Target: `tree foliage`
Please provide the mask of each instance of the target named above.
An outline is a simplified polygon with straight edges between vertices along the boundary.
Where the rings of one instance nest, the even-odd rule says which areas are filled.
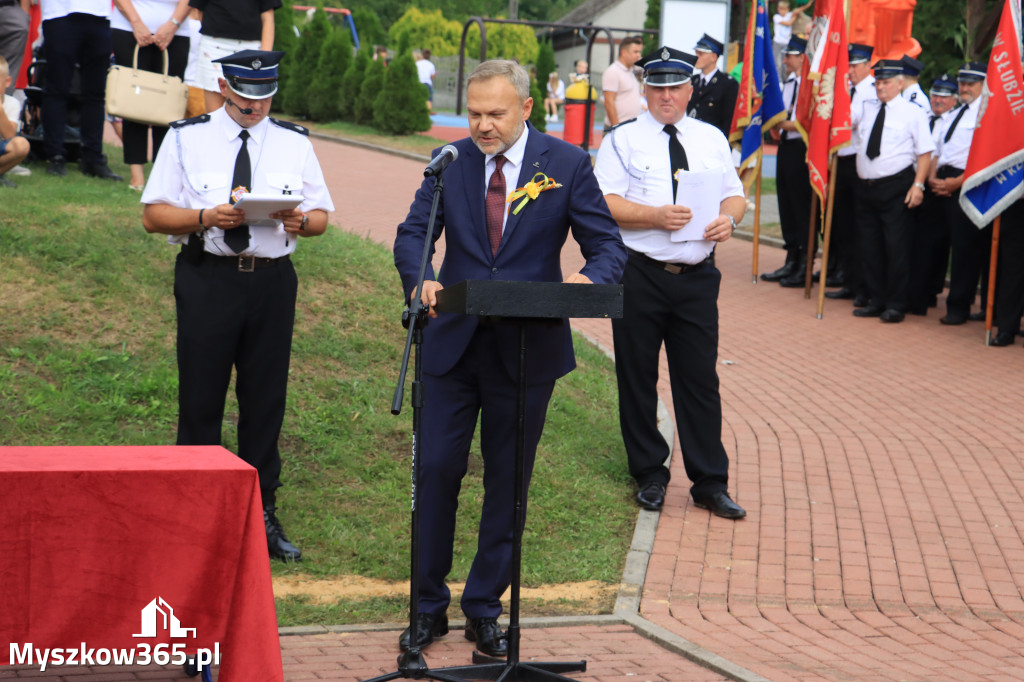
[[[404,135],[414,132],[424,132],[431,129],[431,120],[426,104],[428,93],[427,88],[419,82],[417,70],[411,53],[407,52],[396,57],[384,71],[383,86],[375,98],[373,110],[373,123],[376,128],[384,132],[396,135]]]
[[[647,5],[647,9],[643,28],[659,30],[661,19],[661,0],[648,0]],[[660,46],[660,34],[643,34],[643,40],[644,54],[648,53]]]
[[[340,118],[340,94],[343,89],[343,80],[349,66],[353,60],[353,47],[349,31],[345,28],[333,28],[323,43],[315,77],[309,85],[308,100],[310,118],[316,121],[330,121]]]
[[[385,69],[383,62],[371,59],[367,61],[367,66],[353,110],[353,122],[363,124],[372,124],[374,117],[374,106],[377,95],[381,90],[384,81]],[[422,99],[426,100],[425,92]]]
[[[529,120],[530,124],[540,132],[546,132],[546,121],[545,110],[543,104],[543,94],[546,90],[541,90],[535,80],[530,79],[530,95],[533,100],[533,105]]]
[[[308,83],[317,72],[321,50],[324,42],[332,29],[326,12],[322,11],[323,7],[322,2],[318,2],[317,9],[308,23],[302,27],[295,58],[290,63],[284,102],[285,111],[292,115],[309,116]]]
[[[538,54],[536,60],[536,81],[542,93],[546,93],[546,84],[550,73],[556,71],[556,63],[554,51],[550,41],[545,40],[540,43]]]
[[[486,55],[488,59],[516,59],[523,65],[535,63],[539,50],[539,45],[533,28],[526,25],[498,24],[486,23],[487,49]],[[467,55],[478,56],[480,52],[481,38],[479,26],[474,23],[468,30],[466,46]]]
[[[290,73],[288,68],[290,60],[296,59],[297,39],[295,32],[295,13],[293,9],[293,0],[282,0],[282,7],[274,12],[275,26],[275,32],[274,49],[285,52],[285,57],[279,70],[278,93],[272,103],[272,110],[276,112],[284,111],[284,95]]]
[[[387,45],[387,32],[384,28],[380,17],[376,12],[364,6],[351,8],[351,14],[359,35],[361,48],[364,44],[371,49],[376,45]]]
[[[339,117],[344,120],[355,120],[355,105],[358,100],[365,73],[372,58],[372,46],[364,44],[350,64],[344,74],[338,100],[339,112]]]
[[[458,54],[458,49],[461,39],[461,26],[459,22],[446,19],[441,10],[423,11],[415,7],[411,7],[388,29],[388,41],[393,46],[401,45],[405,40],[414,49],[429,48],[434,56],[449,56]]]

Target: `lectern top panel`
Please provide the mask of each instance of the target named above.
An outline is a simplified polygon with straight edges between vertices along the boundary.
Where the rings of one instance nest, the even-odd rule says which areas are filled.
[[[623,287],[619,284],[573,284],[553,282],[531,282],[484,280],[466,280],[440,290],[436,308],[437,312],[494,317],[521,318],[621,318],[623,307]]]

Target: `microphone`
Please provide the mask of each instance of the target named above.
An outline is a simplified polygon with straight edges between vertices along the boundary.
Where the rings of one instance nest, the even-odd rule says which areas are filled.
[[[447,166],[458,158],[458,150],[454,146],[449,144],[444,146],[439,153],[429,164],[424,171],[424,177],[438,176],[444,171]]]
[[[255,111],[251,108],[242,109],[229,98],[225,100],[229,104],[235,107],[241,114],[246,115],[251,115]]]

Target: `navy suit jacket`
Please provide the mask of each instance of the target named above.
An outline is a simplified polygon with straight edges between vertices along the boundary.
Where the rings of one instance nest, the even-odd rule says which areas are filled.
[[[459,157],[444,172],[444,193],[438,212],[431,246],[445,232],[445,257],[438,275],[430,262],[425,276],[448,286],[467,280],[563,282],[560,264],[561,251],[570,229],[587,263],[581,272],[597,284],[619,283],[626,260],[625,248],[594,175],[589,155],[576,147],[530,128],[518,183],[508,191],[524,186],[539,171],[563,186],[543,192],[516,214],[509,213],[497,255],[492,257],[485,221],[485,156],[467,137],[455,143]],[[442,313],[424,328],[423,371],[437,377],[450,371],[463,355],[478,325],[477,317]],[[398,226],[394,250],[395,263],[401,277],[406,299],[414,292],[433,198],[434,178],[426,178],[417,192],[406,220]],[[559,324],[528,327],[527,371],[529,383],[553,381],[575,368],[570,329],[566,319]],[[510,333],[501,335],[501,358],[511,378],[517,376],[518,336],[510,327]]]

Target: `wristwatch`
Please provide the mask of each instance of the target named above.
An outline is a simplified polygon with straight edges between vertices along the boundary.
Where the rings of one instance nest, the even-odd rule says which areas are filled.
[[[308,225],[309,219],[308,215],[305,214],[304,213],[299,227],[300,231],[305,231]]]
[[[729,220],[731,224],[732,229],[734,232],[737,228],[737,224],[734,218],[730,215],[725,214],[727,215],[726,216]]]
[[[916,187],[922,191],[926,190],[925,189],[925,185],[924,184],[919,182],[916,182],[911,186]]]
[[[170,17],[169,21],[177,27],[181,27],[181,22],[174,17],[172,17],[174,16]]]

